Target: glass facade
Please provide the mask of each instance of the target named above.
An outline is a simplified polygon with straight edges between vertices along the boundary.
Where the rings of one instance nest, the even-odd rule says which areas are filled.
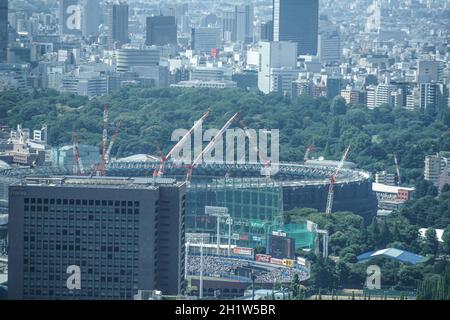
[[[276,183],[262,179],[240,178],[234,178],[230,179],[221,179],[213,180],[211,183],[191,184],[187,196],[186,221],[187,233],[211,233],[215,238],[216,232],[216,217],[205,215],[205,206],[210,206],[227,207],[233,221],[232,226],[232,233],[233,243],[242,246],[254,247],[265,246],[266,236],[270,227],[279,227],[282,223],[282,188]],[[225,223],[225,219],[221,219],[222,238],[227,238],[228,227]]]
[[[274,41],[289,41],[296,42],[298,46],[298,55],[316,55],[318,46],[319,12],[319,0],[274,0],[273,20],[274,22]]]

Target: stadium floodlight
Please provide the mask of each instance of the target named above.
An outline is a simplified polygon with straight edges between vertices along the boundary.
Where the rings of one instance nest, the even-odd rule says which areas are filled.
[[[205,206],[205,215],[214,216],[216,217],[217,229],[216,233],[217,243],[217,255],[220,255],[220,241],[221,243],[220,234],[220,219],[222,218],[231,219],[231,216],[228,211],[228,208],[224,207]],[[229,228],[229,254],[230,256],[231,236],[230,231],[231,225]]]
[[[230,215],[230,217],[226,219],[226,224],[228,224],[228,256],[231,256],[231,232],[233,221],[233,220]]]

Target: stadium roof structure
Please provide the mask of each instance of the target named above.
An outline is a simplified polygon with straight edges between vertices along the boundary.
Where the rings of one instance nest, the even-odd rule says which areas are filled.
[[[362,254],[357,257],[358,262],[364,262],[372,259],[378,257],[384,257],[394,259],[400,262],[405,263],[416,264],[424,261],[425,259],[423,256],[410,252],[393,248],[382,249],[382,250],[367,252]]]

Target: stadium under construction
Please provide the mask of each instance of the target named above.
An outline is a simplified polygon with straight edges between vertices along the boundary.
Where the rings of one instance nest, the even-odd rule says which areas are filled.
[[[355,169],[354,165],[345,161],[349,151],[348,146],[340,162],[328,161],[308,161],[313,146],[309,146],[303,163],[279,163],[269,160],[260,152],[264,146],[250,146],[252,139],[251,130],[245,127],[241,130],[256,158],[253,162],[237,161],[231,164],[214,163],[203,161],[203,156],[211,152],[234,122],[241,116],[237,112],[214,136],[206,147],[187,165],[173,159],[186,143],[201,127],[202,122],[208,117],[211,111],[206,112],[166,155],[153,156],[141,155],[112,160],[109,155],[119,132],[117,129],[108,146],[108,104],[104,108],[101,163],[91,168],[85,168],[81,159],[76,134],[73,140],[73,153],[74,165],[71,173],[68,167],[35,166],[29,167],[0,165],[0,207],[7,208],[8,186],[30,176],[81,175],[93,174],[115,177],[153,177],[156,183],[162,183],[168,178],[188,182],[186,202],[185,223],[186,233],[215,234],[217,238],[221,237],[219,231],[223,218],[208,214],[205,210],[206,206],[226,208],[228,221],[228,238],[232,238],[235,245],[254,248],[266,245],[268,235],[275,231],[284,229],[283,212],[298,208],[313,208],[323,212],[350,211],[361,215],[367,223],[371,221],[377,210],[377,198],[372,189],[371,174]],[[288,235],[296,238],[296,248],[313,249],[318,237],[305,221],[303,225],[287,230]],[[270,170],[276,166],[276,172]]]
[[[330,174],[334,173],[335,167],[303,164],[282,163],[278,174],[269,178],[261,177],[261,171],[264,166],[260,164],[244,165],[197,165],[188,188],[186,210],[186,233],[215,233],[216,217],[205,215],[205,206],[227,207],[233,221],[232,236],[235,244],[248,247],[265,246],[266,237],[272,230],[283,229],[283,212],[296,208],[314,208],[323,212],[326,208]],[[357,170],[343,168],[335,184],[334,211],[350,211],[361,215],[368,223],[376,213],[377,199],[372,190],[371,174]],[[27,168],[22,167],[18,168],[11,167],[0,170],[0,201],[6,208],[8,197],[8,186],[28,176],[48,176],[73,174],[60,168],[45,167]],[[158,160],[151,159],[144,161],[111,161],[107,169],[107,176],[149,177],[160,164]],[[165,177],[183,179],[185,172],[184,168],[167,163],[165,170]],[[305,240],[296,247],[312,248],[315,239]],[[160,180],[165,178],[154,178]]]

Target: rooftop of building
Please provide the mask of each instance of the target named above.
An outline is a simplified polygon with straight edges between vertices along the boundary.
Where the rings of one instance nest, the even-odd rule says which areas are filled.
[[[403,187],[393,186],[377,183],[373,183],[372,186],[373,191],[376,192],[390,193],[397,194],[400,190],[412,192],[415,191],[415,188]]]
[[[398,261],[403,263],[407,263],[416,264],[424,261],[425,259],[423,256],[410,252],[393,248],[388,248],[382,250],[367,252],[362,254],[357,257],[358,262],[364,262],[372,259],[377,257],[381,257],[390,258]]]
[[[116,177],[94,176],[50,176],[46,177],[28,177],[15,184],[21,186],[34,186],[69,187],[98,188],[125,189],[132,189],[155,190],[162,186],[175,186],[179,187],[186,183],[174,180],[176,179],[167,178],[137,177]]]

